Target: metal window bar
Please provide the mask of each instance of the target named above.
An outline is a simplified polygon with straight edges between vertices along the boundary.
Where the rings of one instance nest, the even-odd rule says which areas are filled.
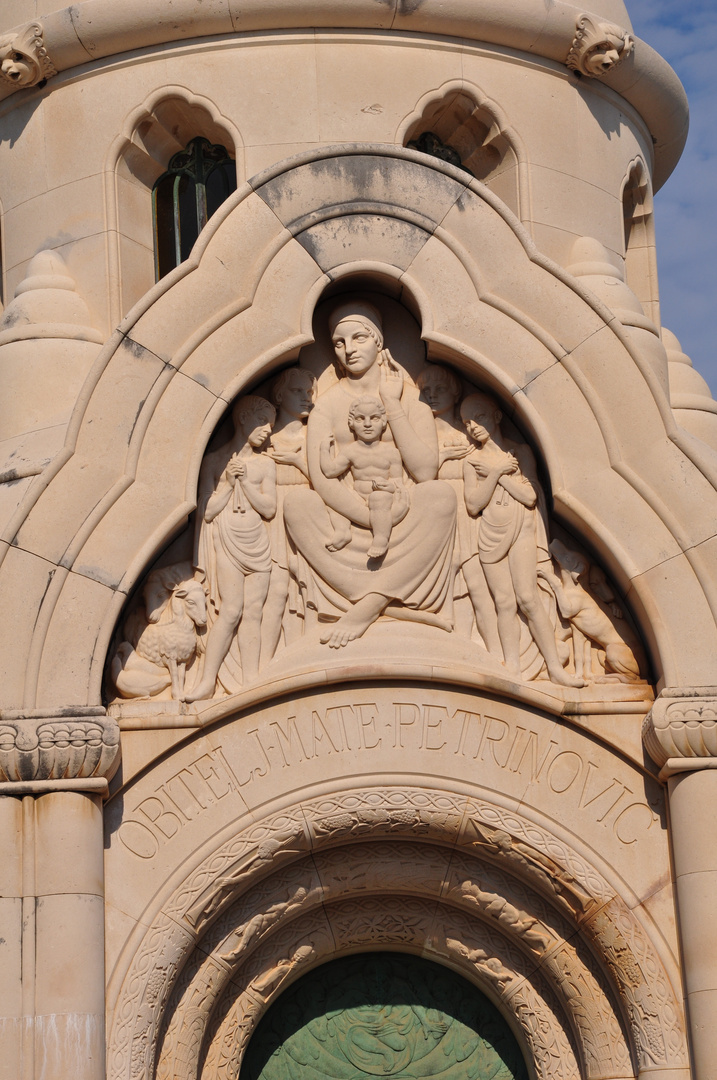
[[[189,142],[185,149],[173,155],[166,171],[154,184],[152,195],[153,221],[155,248],[155,273],[158,280],[187,258],[199,234],[212,214],[236,187],[236,168],[225,147],[211,143],[205,137],[196,137]]]

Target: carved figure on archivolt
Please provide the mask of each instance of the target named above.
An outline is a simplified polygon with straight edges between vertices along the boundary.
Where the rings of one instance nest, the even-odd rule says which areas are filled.
[[[596,871],[559,840],[533,823],[529,823],[513,813],[493,805],[473,803],[473,811],[467,816],[460,842],[497,857],[505,859],[519,871],[541,883],[548,892],[555,895],[574,912],[583,913],[599,901],[609,899],[612,892]]]
[[[260,841],[248,856],[230,868],[227,873],[213,881],[209,889],[200,894],[185,916],[188,923],[198,931],[211,920],[229,898],[239,894],[243,884],[274,865],[274,861],[279,854],[288,857],[296,856],[304,850],[305,839],[303,831],[286,828]]]

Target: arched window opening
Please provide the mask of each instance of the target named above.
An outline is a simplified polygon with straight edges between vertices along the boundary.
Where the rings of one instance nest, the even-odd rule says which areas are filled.
[[[404,139],[404,145],[455,164],[489,187],[518,215],[518,158],[506,129],[487,106],[478,104],[472,95],[463,90],[456,89],[431,100],[425,107],[419,119],[409,127]]]
[[[638,159],[631,167],[623,186],[622,198],[625,270],[626,282],[639,299],[645,314],[659,327],[660,323],[652,196],[647,172],[642,162]]]
[[[155,183],[153,189],[153,211],[156,276],[159,280],[187,258],[201,231],[211,216],[236,188],[236,166],[225,147],[200,136],[192,139],[184,149],[173,155],[166,171]]]

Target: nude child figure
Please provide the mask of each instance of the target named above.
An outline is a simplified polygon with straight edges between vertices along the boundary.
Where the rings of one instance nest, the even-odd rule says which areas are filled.
[[[334,437],[323,440],[320,449],[320,465],[325,477],[338,478],[350,471],[355,491],[364,498],[368,506],[372,542],[368,552],[368,559],[381,559],[388,549],[391,532],[394,506],[397,502],[407,509],[408,496],[403,484],[403,470],[401,456],[396,448],[381,441],[388,422],[385,408],[379,399],[370,395],[359,398],[352,403],[348,416],[348,425],[354,436],[355,442],[342,451],[337,451]],[[326,546],[330,550],[336,550],[344,537],[341,532],[339,543],[335,545],[333,537]]]

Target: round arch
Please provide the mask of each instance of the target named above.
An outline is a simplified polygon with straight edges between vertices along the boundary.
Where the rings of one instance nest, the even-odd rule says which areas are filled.
[[[360,145],[302,155],[251,180],[214,217],[189,258],[139,302],[103,350],[78,401],[64,452],[31,490],[15,517],[15,548],[27,556],[27,630],[17,635],[18,648],[30,651],[20,702],[28,708],[98,702],[106,652],[121,606],[146,566],[185,521],[195,504],[198,467],[210,434],[235,393],[293,357],[310,340],[312,307],[330,281],[350,271],[382,272],[408,287],[418,304],[429,355],[459,357],[466,368],[500,389],[534,437],[548,466],[557,514],[590,543],[629,598],[654,653],[659,678],[672,684],[717,682],[710,674],[717,651],[715,586],[708,561],[713,462],[704,449],[677,427],[662,389],[644,358],[631,346],[616,316],[569,275],[537,252],[519,222],[492,193],[458,169],[406,149]],[[71,624],[78,660],[67,666],[64,645]]]
[[[435,960],[465,976],[490,998],[509,1022],[539,1080],[550,1077],[635,1077],[647,1069],[672,1075],[686,1063],[676,996],[659,951],[624,895],[586,855],[526,815],[485,800],[466,798],[455,785],[434,785],[328,786],[322,794],[293,792],[284,808],[266,810],[206,841],[198,858],[180,867],[145,909],[112,974],[108,1004],[113,1021],[109,1039],[109,1079],[190,1077],[223,1080],[235,1075],[249,1038],[267,1009],[296,978],[330,958],[378,949],[403,951]]]

